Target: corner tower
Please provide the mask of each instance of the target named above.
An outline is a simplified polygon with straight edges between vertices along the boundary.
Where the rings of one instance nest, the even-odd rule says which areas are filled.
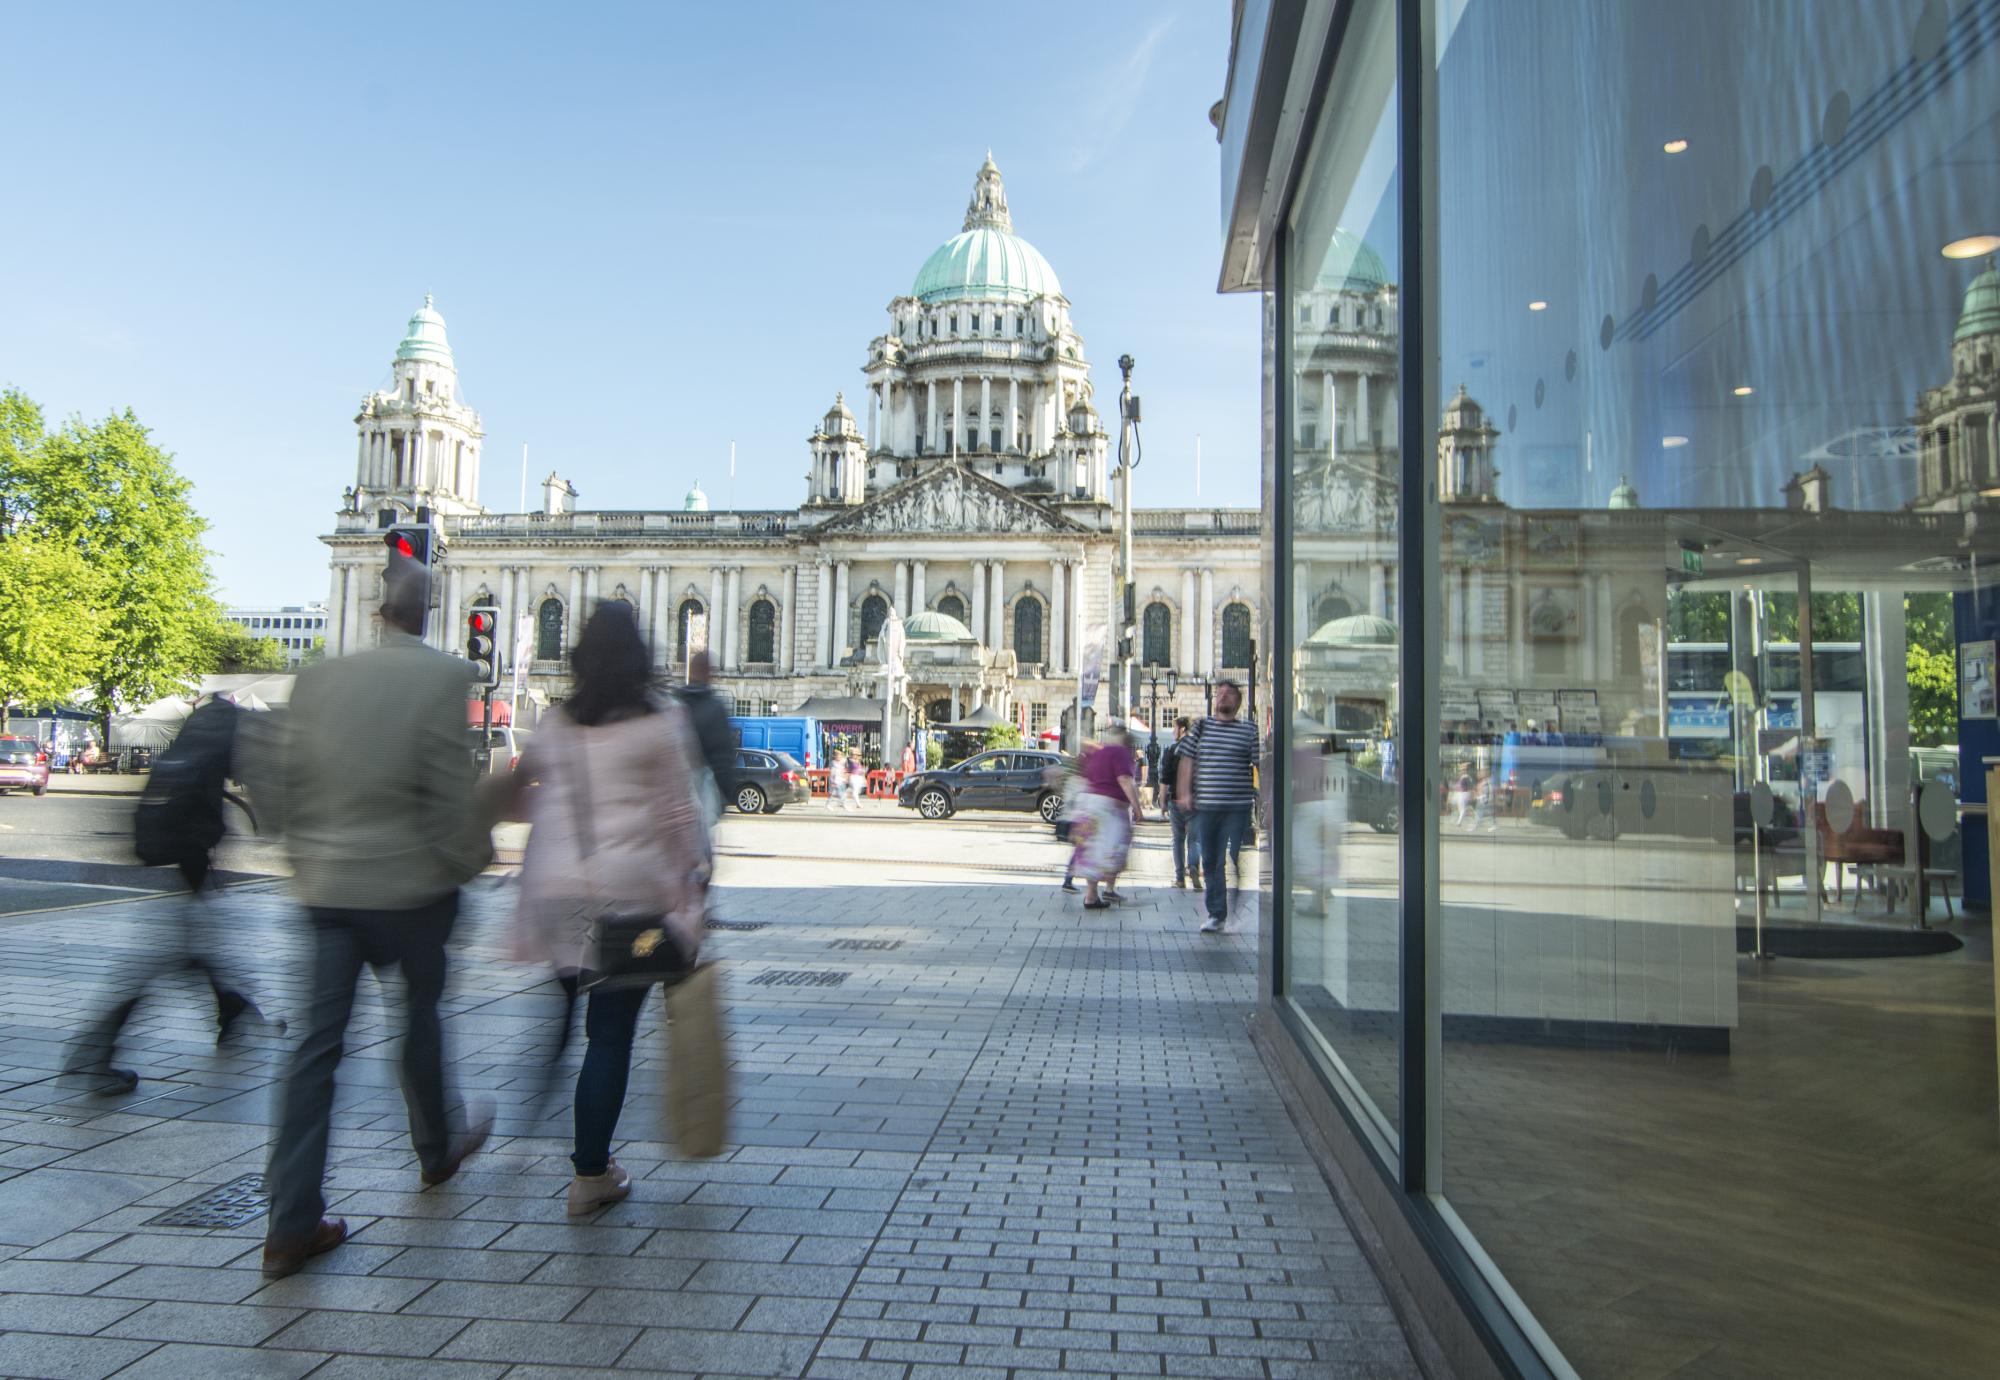
[[[393,358],[391,386],[365,397],[356,418],[359,446],[354,502],[360,510],[394,506],[409,510],[425,506],[442,515],[459,516],[483,511],[477,500],[482,430],[479,414],[464,404],[444,322],[428,293],[421,308],[413,316]]]

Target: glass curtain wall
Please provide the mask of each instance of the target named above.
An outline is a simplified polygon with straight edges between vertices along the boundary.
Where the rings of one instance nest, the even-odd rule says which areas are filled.
[[[1291,923],[1282,967],[1286,998],[1334,1075],[1348,1087],[1385,1153],[1399,1139],[1399,781],[1402,746],[1395,608],[1400,492],[1398,245],[1393,5],[1377,0],[1357,6],[1340,61],[1345,99],[1327,102],[1287,228],[1283,320],[1289,373],[1287,511],[1291,552],[1275,569],[1288,573],[1292,692],[1286,848]]]
[[[1986,838],[1986,759],[2000,760],[2000,269],[2000,0],[1362,0],[1352,8],[1292,205],[1273,325],[1289,391],[1277,467],[1289,521],[1275,567],[1289,576],[1286,836],[1279,995],[1384,1163],[1462,1245],[1555,1372],[1591,1376],[1990,1376],[2000,1369],[2000,1101]],[[1397,12],[1433,27],[1435,136],[1397,127]],[[1435,171],[1436,262],[1400,263],[1399,134]],[[1416,957],[1430,1037],[1420,1118],[1400,1105],[1402,978]],[[1422,380],[1400,376],[1397,294],[1416,285],[1433,299]],[[1421,514],[1439,553],[1418,570],[1422,609],[1396,609],[1401,513]],[[1432,620],[1424,686],[1398,685],[1400,642],[1422,635]],[[1396,426],[1404,385],[1440,400],[1421,438]],[[1424,908],[1424,954],[1402,951],[1401,907]],[[1396,483],[1404,445],[1425,452],[1424,492]],[[1384,789],[1412,769],[1429,773],[1426,791]],[[1400,799],[1423,799],[1429,819],[1398,818]]]

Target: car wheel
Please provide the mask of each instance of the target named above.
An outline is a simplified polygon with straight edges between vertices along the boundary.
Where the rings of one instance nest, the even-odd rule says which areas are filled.
[[[37,797],[45,796],[48,790],[47,785],[41,785],[34,788],[34,795]]]
[[[922,792],[917,799],[917,810],[924,819],[937,820],[947,818],[952,812],[951,801],[946,792],[939,788],[933,787]]]
[[[1399,805],[1392,802],[1384,807],[1372,824],[1375,831],[1381,834],[1392,834],[1399,831],[1400,819]]]
[[[1059,795],[1054,792],[1044,792],[1040,797],[1037,803],[1038,813],[1045,822],[1054,823],[1060,809],[1061,799]]]
[[[756,785],[745,785],[738,788],[735,799],[739,812],[746,814],[755,814],[763,812],[767,803],[765,793]]]
[[[767,814],[775,815],[781,811],[784,805],[775,802],[766,805],[763,812]]]

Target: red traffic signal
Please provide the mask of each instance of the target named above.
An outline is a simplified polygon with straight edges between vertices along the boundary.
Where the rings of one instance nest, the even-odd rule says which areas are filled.
[[[497,646],[498,609],[491,606],[474,606],[466,612],[465,657],[472,665],[475,683],[484,686],[496,686],[500,680]]]
[[[433,530],[427,525],[404,524],[385,529],[382,534],[386,550],[391,560],[398,558],[409,560],[427,569],[432,565],[434,558],[441,554],[441,546],[433,544]]]

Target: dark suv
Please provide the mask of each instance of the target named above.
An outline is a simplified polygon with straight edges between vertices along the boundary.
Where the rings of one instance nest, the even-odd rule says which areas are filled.
[[[805,769],[798,761],[786,753],[747,749],[739,749],[731,801],[741,813],[777,813],[785,804],[810,804],[811,792]]]
[[[898,787],[898,805],[916,810],[925,819],[944,819],[963,809],[994,809],[1038,812],[1043,821],[1054,821],[1061,804],[1060,792],[1046,785],[1043,774],[1051,767],[1065,764],[1059,753],[1026,749],[999,749],[978,754],[948,768],[912,773]]]

